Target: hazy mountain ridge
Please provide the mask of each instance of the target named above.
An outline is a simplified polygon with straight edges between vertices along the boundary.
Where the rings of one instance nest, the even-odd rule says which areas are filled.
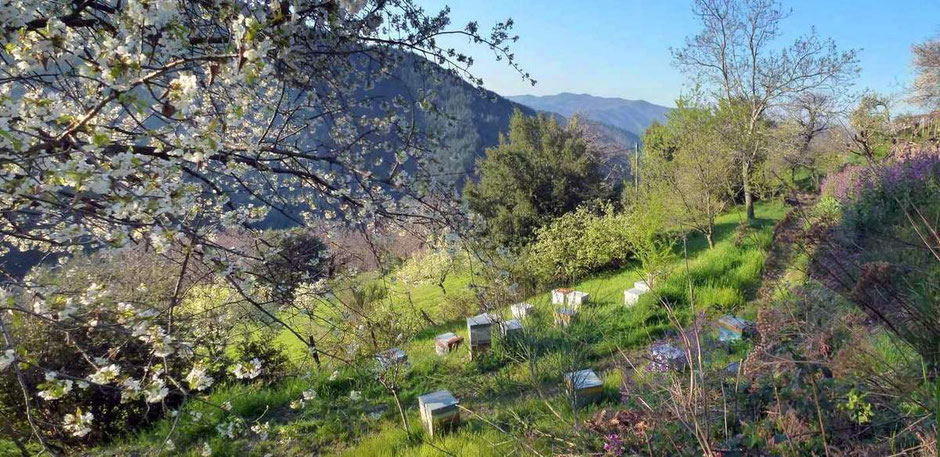
[[[433,65],[423,71],[434,71],[436,77],[431,78],[406,63],[396,73],[395,77],[380,84],[380,91],[387,95],[406,94],[413,99],[427,98],[433,105],[433,110],[419,117],[420,124],[438,138],[440,148],[435,152],[439,175],[443,181],[454,183],[459,190],[467,178],[474,179],[474,170],[477,159],[484,156],[486,149],[498,145],[500,135],[505,134],[509,128],[509,119],[516,110],[527,116],[532,116],[539,112],[557,116],[561,123],[567,123],[575,112],[562,106],[556,110],[536,108],[489,91],[481,89],[454,75],[436,73]],[[639,134],[614,124],[583,115],[581,123],[588,139],[601,147],[605,163],[612,176],[625,176],[629,171],[629,162],[626,158],[626,151],[631,150],[640,140]],[[640,115],[637,122],[645,122],[646,117]],[[642,102],[658,109],[663,107]]]
[[[587,119],[616,127],[639,136],[655,121],[663,123],[671,108],[651,103],[644,100],[630,100],[613,97],[602,97],[586,94],[577,94],[565,92],[560,94],[543,96],[525,95],[507,96],[508,99],[539,111],[553,112],[568,117],[579,114]]]

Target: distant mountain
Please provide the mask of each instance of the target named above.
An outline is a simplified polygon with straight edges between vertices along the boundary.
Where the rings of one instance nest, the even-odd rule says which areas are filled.
[[[457,76],[435,71],[433,67],[422,67],[419,71],[412,65],[413,61],[408,60],[394,72],[394,76],[377,84],[376,90],[386,97],[403,96],[412,100],[426,99],[433,107],[428,113],[421,115],[418,121],[422,128],[435,134],[440,140],[440,148],[434,152],[438,168],[437,172],[443,181],[455,184],[459,190],[467,179],[473,179],[476,160],[484,155],[486,149],[498,145],[499,135],[507,133],[511,114],[517,110],[529,117],[540,111],[557,116],[562,124],[566,123],[573,113],[564,109],[556,110],[531,107],[524,103],[513,101],[487,90],[481,90]],[[640,141],[637,133],[613,124],[586,116],[581,116],[585,134],[595,145],[599,146],[611,179],[617,180],[629,174],[628,152]],[[643,111],[647,102],[627,102],[640,104],[636,111]],[[648,104],[655,108],[669,109]]]
[[[629,100],[611,97],[601,97],[585,94],[562,93],[557,95],[539,96],[527,95],[509,96],[505,98],[539,111],[553,112],[568,117],[579,114],[588,119],[619,128],[637,135],[642,135],[653,121],[664,122],[671,108],[655,104],[642,100]]]

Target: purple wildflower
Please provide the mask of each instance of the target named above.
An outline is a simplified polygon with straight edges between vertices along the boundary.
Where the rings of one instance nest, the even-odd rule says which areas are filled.
[[[619,434],[613,433],[605,436],[605,440],[604,449],[607,455],[614,456],[622,456],[624,452],[624,446],[622,438]]]

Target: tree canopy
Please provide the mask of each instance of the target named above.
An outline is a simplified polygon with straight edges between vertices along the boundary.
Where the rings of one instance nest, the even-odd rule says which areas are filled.
[[[486,222],[485,233],[499,244],[516,246],[531,240],[536,230],[554,218],[575,209],[584,202],[611,196],[610,186],[606,184],[600,170],[601,164],[597,153],[584,138],[576,117],[563,128],[554,117],[542,114],[528,118],[517,112],[511,119],[508,135],[503,137],[498,147],[487,149],[486,156],[477,162],[478,182],[469,184],[465,189],[465,196],[471,210],[480,215]]]

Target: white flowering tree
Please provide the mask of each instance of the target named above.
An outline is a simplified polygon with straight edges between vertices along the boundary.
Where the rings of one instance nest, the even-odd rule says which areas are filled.
[[[23,278],[10,274],[0,317],[0,373],[18,384],[32,441],[52,453],[60,452],[53,441],[60,436],[86,437],[95,427],[94,409],[78,406],[53,423],[37,411],[82,389],[107,387],[128,398],[157,405],[173,394],[187,396],[210,389],[215,379],[209,362],[195,350],[179,307],[194,276],[225,282],[249,306],[308,342],[308,336],[292,329],[270,307],[257,266],[276,256],[279,248],[260,235],[259,222],[274,214],[300,227],[334,221],[364,230],[385,223],[448,224],[460,219],[459,207],[437,196],[433,168],[434,138],[423,133],[415,120],[428,103],[419,93],[412,97],[376,95],[372,88],[405,62],[432,75],[460,76],[482,85],[468,70],[473,60],[462,52],[439,45],[442,36],[462,36],[519,70],[509,50],[511,21],[495,25],[490,33],[482,33],[475,23],[451,29],[447,9],[431,15],[407,0],[185,0],[13,0],[0,3],[0,231],[4,257],[31,250],[52,256],[141,246],[163,256],[171,267],[153,270],[167,293],[135,296],[134,287],[116,294],[107,283],[62,286],[30,274]],[[63,329],[61,344],[78,344],[84,340],[66,338],[106,326],[108,338],[125,337],[109,346],[78,347],[85,368],[68,374],[40,364],[18,345],[18,333],[32,322]],[[120,364],[124,340],[147,355],[145,367]],[[228,369],[238,378],[253,379],[265,369],[253,359]]]

